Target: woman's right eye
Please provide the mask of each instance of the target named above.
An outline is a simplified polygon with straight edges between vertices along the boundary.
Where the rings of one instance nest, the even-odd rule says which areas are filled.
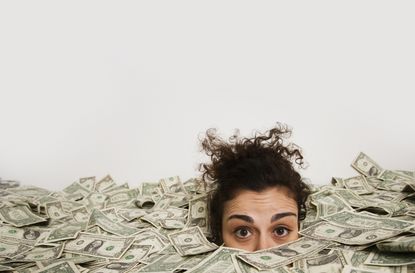
[[[235,230],[234,234],[239,238],[244,239],[250,236],[251,234],[251,233],[248,228],[244,227],[240,228],[239,228]]]

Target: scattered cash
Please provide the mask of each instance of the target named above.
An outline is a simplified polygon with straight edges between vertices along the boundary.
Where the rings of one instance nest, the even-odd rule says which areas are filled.
[[[20,184],[20,182],[12,180],[2,180],[0,177],[0,189],[14,188],[19,186]]]
[[[246,253],[238,254],[237,257],[241,259],[247,263],[253,266],[259,270],[271,270],[282,266],[287,265],[295,261],[303,258],[309,255],[311,255],[329,246],[331,242],[327,241],[317,240],[306,238],[301,238],[297,240],[277,247],[261,250],[251,253]]]
[[[34,186],[20,185],[18,181],[0,179],[0,272],[79,273],[119,273],[123,272],[256,273],[278,272],[283,273],[319,273],[323,272],[348,273],[398,272],[403,273],[415,272],[415,170],[388,170],[364,153],[359,153],[350,165],[357,171],[355,177],[333,177],[330,185],[319,186],[311,185],[312,193],[306,203],[307,209],[305,220],[300,222],[300,239],[272,248],[252,252],[216,245],[210,241],[208,197],[215,185],[195,178],[183,181],[177,176],[163,178],[156,182],[144,182],[132,189],[127,183],[118,184],[109,174],[99,180],[92,176],[80,178],[58,192],[54,192]]]

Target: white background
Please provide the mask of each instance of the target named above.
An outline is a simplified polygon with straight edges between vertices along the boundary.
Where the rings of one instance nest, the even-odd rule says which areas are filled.
[[[414,78],[415,66],[415,6],[412,1],[358,1],[56,1],[1,1],[0,10],[0,177],[59,191],[80,177],[112,175],[118,183],[127,182],[133,187],[144,181],[156,181],[164,177],[178,175],[184,180],[199,175],[197,168],[199,162],[205,159],[201,153],[198,139],[209,128],[214,127],[226,138],[238,127],[243,135],[250,136],[254,130],[265,131],[279,121],[289,124],[293,129],[292,141],[302,147],[309,167],[301,173],[315,184],[328,184],[332,176],[346,177],[356,175],[350,164],[359,151],[364,151],[385,168],[415,170]]]

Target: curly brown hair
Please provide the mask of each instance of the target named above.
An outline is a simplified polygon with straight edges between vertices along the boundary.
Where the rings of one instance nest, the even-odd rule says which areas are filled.
[[[305,216],[305,202],[310,193],[310,188],[302,179],[300,175],[295,169],[295,165],[303,169],[305,163],[299,147],[293,143],[285,144],[284,140],[290,137],[292,130],[285,124],[278,123],[275,127],[262,134],[257,132],[252,138],[241,138],[237,132],[229,138],[229,142],[225,141],[217,135],[215,129],[207,129],[205,138],[201,140],[202,149],[210,158],[211,162],[199,164],[199,169],[202,173],[202,180],[208,183],[212,183],[216,187],[211,193],[209,201],[209,216],[211,235],[211,240],[218,244],[222,244],[222,220],[224,203],[234,198],[239,190],[248,190],[259,192],[271,187],[287,187],[298,205],[299,214],[299,220],[303,220]]]

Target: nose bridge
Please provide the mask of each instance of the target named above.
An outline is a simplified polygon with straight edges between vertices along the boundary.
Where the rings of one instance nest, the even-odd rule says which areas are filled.
[[[255,250],[267,249],[268,248],[272,247],[274,242],[273,241],[269,234],[265,231],[261,231],[258,236],[258,238],[257,245]]]

